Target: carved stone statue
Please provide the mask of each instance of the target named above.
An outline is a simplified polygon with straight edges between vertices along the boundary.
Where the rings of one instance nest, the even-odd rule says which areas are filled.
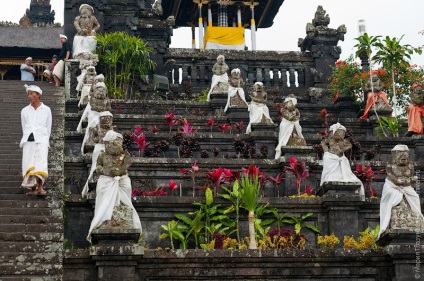
[[[155,14],[159,16],[162,16],[163,15],[162,0],[155,0],[153,4],[152,5],[152,9],[154,13]]]
[[[89,130],[89,138],[86,144],[94,144],[94,149],[92,155],[92,164],[88,178],[82,192],[82,196],[85,197],[87,196],[89,189],[89,183],[96,182],[99,176],[94,173],[96,167],[97,159],[101,152],[105,150],[105,147],[103,139],[108,131],[113,130],[113,115],[108,111],[104,111],[99,114],[99,124]]]
[[[228,65],[225,62],[225,58],[222,54],[217,57],[217,61],[214,65],[212,69],[213,73],[212,81],[210,90],[207,97],[207,101],[210,101],[210,95],[216,93],[227,93],[229,85],[228,82],[228,76],[227,72],[229,69]]]
[[[364,90],[368,93],[367,96],[367,100],[363,116],[359,117],[362,119],[368,118],[369,112],[375,103],[377,112],[380,111],[391,111],[391,107],[389,103],[387,98],[387,94],[381,90],[383,86],[380,78],[376,75],[372,75],[370,79],[368,80]]]
[[[249,123],[246,130],[246,134],[251,132],[251,125],[260,123],[265,124],[274,124],[269,114],[269,110],[266,104],[267,100],[267,92],[266,92],[262,82],[256,82],[254,85],[254,89],[251,95],[251,101],[248,107],[249,115]]]
[[[414,83],[411,87],[410,98],[410,104],[408,108],[408,131],[405,136],[411,136],[415,134],[419,134],[419,135],[423,134],[424,110],[424,93],[422,84],[418,83]]]
[[[409,159],[409,148],[405,145],[397,145],[392,149],[391,158],[386,168],[387,177],[383,188],[382,197],[380,203],[380,229],[379,236],[388,229],[408,229],[412,231],[422,231],[424,228],[424,218],[421,212],[420,200],[418,195],[412,186],[416,181],[414,174],[414,166]]]
[[[302,129],[299,123],[300,116],[300,112],[296,107],[297,101],[296,97],[291,93],[284,101],[284,107],[280,111],[282,115],[282,118],[279,129],[279,142],[276,148],[276,152],[275,159],[280,158],[281,154],[281,147],[286,146],[305,146],[306,142],[302,134]]]
[[[94,38],[95,33],[100,27],[99,23],[94,15],[94,8],[87,4],[82,4],[79,9],[79,16],[76,17],[74,21],[74,25],[77,31],[77,33],[74,38],[73,47],[72,53],[75,59],[80,53],[94,53],[96,46],[96,42]]]
[[[226,112],[228,108],[234,107],[243,108],[247,108],[248,106],[247,102],[246,102],[244,90],[243,88],[244,84],[243,78],[241,77],[241,73],[240,69],[236,68],[231,71],[231,74],[229,79],[228,98],[226,106],[224,110],[224,112]]]
[[[361,188],[357,191],[362,198],[365,199],[365,194],[363,184],[354,174],[351,170],[349,161],[344,154],[345,151],[350,150],[352,146],[350,142],[345,138],[346,128],[339,123],[337,123],[329,127],[329,134],[326,139],[322,140],[321,145],[324,152],[323,159],[323,168],[320,185],[322,186],[325,182],[352,182],[360,184]]]
[[[97,160],[96,172],[99,176],[97,183],[96,192],[95,215],[92,221],[87,238],[91,243],[91,232],[95,229],[99,228],[106,229],[139,229],[141,234],[141,223],[138,214],[132,204],[131,197],[131,181],[128,175],[128,169],[131,164],[131,158],[130,153],[122,149],[123,140],[122,135],[111,130],[108,131],[103,139],[105,144],[105,151],[100,154]]]
[[[94,66],[89,66],[86,70],[82,78],[83,78],[82,83],[82,87],[77,87],[77,91],[79,88],[81,92],[80,99],[78,106],[84,105],[88,103],[89,99],[90,90],[93,83],[94,83],[94,79],[97,74]],[[77,79],[78,80],[79,76]],[[78,85],[80,84],[79,82]]]

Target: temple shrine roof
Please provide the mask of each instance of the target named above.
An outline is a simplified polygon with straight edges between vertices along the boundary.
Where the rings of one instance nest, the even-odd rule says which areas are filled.
[[[162,0],[163,14],[164,19],[170,16],[175,16],[175,27],[189,27],[193,25],[197,25],[198,19],[198,4],[191,0]],[[267,28],[273,26],[274,19],[284,1],[285,0],[256,0],[257,5],[254,8],[255,20],[257,28]],[[243,0],[232,0],[233,4],[227,7],[227,11],[230,21],[232,17],[236,17],[237,6],[240,6],[241,10],[242,24],[245,28],[250,28],[250,24],[251,14],[250,7],[243,4],[243,3],[251,1]],[[219,5],[216,0],[212,0],[207,3],[212,5],[212,14],[213,22],[217,21],[217,14]],[[207,5],[203,5],[202,10],[202,16],[207,17]]]

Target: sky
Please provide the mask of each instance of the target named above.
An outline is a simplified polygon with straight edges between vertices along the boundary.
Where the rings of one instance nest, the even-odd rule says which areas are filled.
[[[358,37],[358,20],[365,20],[367,34],[374,36],[380,35],[400,38],[404,34],[401,44],[409,44],[415,47],[424,45],[424,36],[418,33],[424,29],[423,15],[424,11],[424,0],[357,0],[353,1],[339,0],[285,0],[274,20],[273,27],[257,30],[257,50],[296,51],[300,50],[297,46],[298,38],[305,38],[305,28],[307,23],[312,21],[317,8],[320,4],[330,17],[329,27],[335,29],[344,23],[347,28],[344,41],[339,41],[342,51],[341,58],[345,59],[355,52],[354,46],[357,42],[353,39]],[[30,0],[13,0],[13,5],[3,5],[0,11],[0,20],[12,21],[17,23],[29,7]],[[191,48],[191,33],[190,28],[179,28],[174,31],[171,47],[182,48]],[[63,23],[64,0],[51,0],[52,9],[56,12],[56,22]],[[411,64],[417,64],[424,67],[424,54],[422,55],[414,55],[411,60]],[[245,36],[247,46],[251,50],[250,30],[246,30]],[[196,29],[196,37],[198,33]]]

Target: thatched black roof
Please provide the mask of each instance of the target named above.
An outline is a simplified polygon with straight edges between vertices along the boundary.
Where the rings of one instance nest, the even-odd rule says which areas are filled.
[[[61,44],[59,38],[59,34],[63,33],[64,27],[29,27],[7,26],[0,26],[0,47],[7,48],[15,48],[46,49],[61,49]]]

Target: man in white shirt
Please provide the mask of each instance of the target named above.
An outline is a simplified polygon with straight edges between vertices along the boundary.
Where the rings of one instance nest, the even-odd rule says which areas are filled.
[[[32,190],[26,194],[45,195],[46,193],[43,188],[44,183],[48,176],[47,162],[48,158],[49,141],[51,132],[52,122],[52,118],[51,109],[39,100],[42,94],[42,90],[38,86],[32,85],[25,85],[26,90],[30,104],[22,109],[21,114],[21,120],[23,135],[19,146],[23,149],[22,168],[23,181],[22,186]]]

